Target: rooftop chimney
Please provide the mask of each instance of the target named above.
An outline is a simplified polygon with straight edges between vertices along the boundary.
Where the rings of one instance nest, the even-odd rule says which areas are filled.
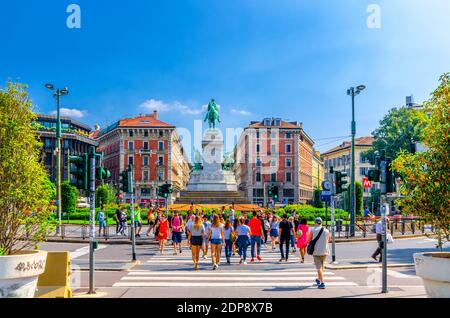
[[[158,112],[159,111],[155,110],[153,112],[153,117],[154,119],[158,119]]]

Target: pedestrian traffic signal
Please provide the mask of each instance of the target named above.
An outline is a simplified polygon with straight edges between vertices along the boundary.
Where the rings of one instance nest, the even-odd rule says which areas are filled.
[[[100,181],[107,179],[109,179],[111,176],[111,174],[109,170],[105,168],[101,167],[98,167],[96,170],[96,179]]]
[[[342,172],[336,171],[335,174],[336,192],[336,194],[339,194],[344,192],[347,188],[346,183],[347,185],[348,181],[344,179],[347,177],[347,173],[346,172]]]
[[[89,191],[89,163],[88,154],[85,154],[81,156],[69,156],[70,176],[70,184],[81,190]]]
[[[127,169],[120,174],[120,190],[125,193],[132,193],[131,181],[131,170],[129,169]]]
[[[158,187],[158,196],[163,197],[167,199],[171,193],[175,192],[174,191],[171,187],[172,187],[172,185],[168,183],[166,183]]]

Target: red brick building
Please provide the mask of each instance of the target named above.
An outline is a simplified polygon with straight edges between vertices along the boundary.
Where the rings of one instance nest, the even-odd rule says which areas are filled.
[[[104,153],[104,164],[111,172],[111,180],[107,180],[118,187],[120,179],[120,173],[126,169],[129,164],[133,164],[135,181],[135,188],[136,202],[144,204],[155,202],[157,187],[167,182],[171,183],[174,191],[169,203],[179,196],[179,192],[184,190],[189,179],[190,167],[175,126],[163,122],[158,119],[158,113],[154,111],[153,115],[143,115],[133,118],[122,119],[106,128],[95,132],[94,137],[99,143],[98,151]],[[123,201],[129,201],[129,196],[124,195]]]
[[[312,176],[313,141],[305,132],[301,123],[284,121],[279,118],[266,118],[261,122],[252,122],[244,131],[235,149],[235,172],[239,188],[254,203],[266,204],[272,198],[268,197],[268,186],[278,186],[280,203],[285,201],[305,203],[311,200],[313,195]]]

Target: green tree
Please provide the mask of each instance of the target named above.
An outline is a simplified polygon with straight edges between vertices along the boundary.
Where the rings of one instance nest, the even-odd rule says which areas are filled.
[[[33,105],[29,98],[24,85],[8,82],[6,88],[0,88],[0,253],[4,255],[10,255],[29,247],[37,247],[38,243],[44,240],[53,228],[53,224],[49,221],[52,211],[54,196],[45,170],[40,160],[40,153],[42,144],[36,136],[36,130],[33,125],[37,117],[33,111]]]
[[[104,205],[115,203],[115,201],[117,194],[117,190],[113,187],[108,184],[104,184],[104,185],[99,186],[96,191],[96,207],[100,207],[101,204]]]
[[[79,196],[78,189],[70,184],[70,183],[66,181],[61,184],[61,192],[62,208],[62,212],[67,213],[74,213],[76,210],[77,201]]]
[[[362,215],[363,205],[363,187],[361,183],[356,181],[355,184],[356,204],[356,215]],[[346,202],[347,200],[346,205],[348,207],[350,207],[350,184],[347,189]]]
[[[317,208],[323,208],[324,204],[321,200],[320,196],[321,194],[321,189],[318,187],[314,189],[313,199],[313,203],[312,205]]]
[[[450,240],[450,125],[450,73],[446,73],[440,79],[440,85],[433,93],[430,99],[424,105],[425,111],[430,115],[422,134],[422,141],[427,151],[414,154],[402,152],[393,163],[393,167],[401,176],[403,180],[399,190],[405,197],[399,199],[405,213],[417,215],[434,225],[446,239]]]
[[[421,134],[426,122],[426,114],[422,111],[405,107],[393,108],[389,112],[380,122],[380,126],[372,134],[375,139],[372,150],[367,153],[369,157],[373,156],[374,151],[379,151],[386,150],[386,156],[395,159],[401,151],[411,151],[411,145],[421,140]]]

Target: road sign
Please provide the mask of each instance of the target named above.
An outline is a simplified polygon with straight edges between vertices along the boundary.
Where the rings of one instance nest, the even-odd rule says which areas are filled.
[[[331,191],[321,191],[321,201],[328,202],[332,201],[331,200]]]
[[[371,189],[372,187],[372,185],[371,180],[370,182],[368,178],[363,178],[363,187],[366,189]]]
[[[322,182],[322,186],[323,190],[330,191],[331,189],[332,184],[331,183],[329,180],[326,180]]]

